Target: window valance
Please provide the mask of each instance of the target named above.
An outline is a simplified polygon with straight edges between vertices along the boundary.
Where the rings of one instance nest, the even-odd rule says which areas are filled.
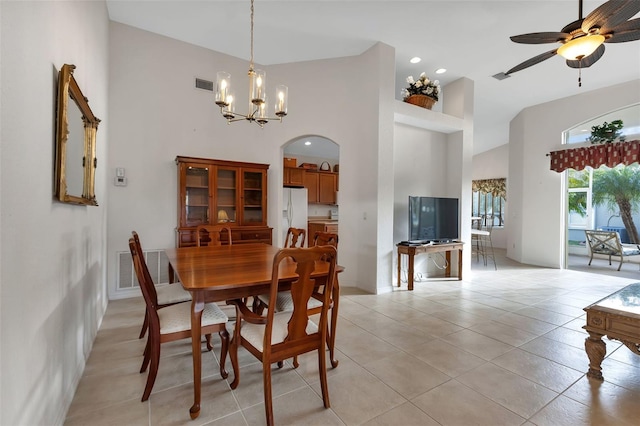
[[[589,166],[595,169],[603,165],[612,168],[619,164],[629,165],[640,161],[640,140],[614,143],[554,151],[550,153],[550,169],[557,172],[562,172],[569,168],[579,171],[584,169]]]
[[[475,192],[489,193],[493,195],[493,196],[502,197],[506,200],[506,178],[493,178],[495,179],[473,180],[472,183],[472,191]]]

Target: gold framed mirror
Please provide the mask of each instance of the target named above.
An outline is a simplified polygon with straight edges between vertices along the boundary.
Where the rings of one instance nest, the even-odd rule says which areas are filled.
[[[100,121],[93,113],[89,107],[88,100],[82,93],[73,75],[76,65],[66,64],[61,67],[58,77],[57,112],[55,197],[62,202],[76,204],[98,206],[95,194],[95,170],[97,166],[96,149],[96,136],[98,125]]]

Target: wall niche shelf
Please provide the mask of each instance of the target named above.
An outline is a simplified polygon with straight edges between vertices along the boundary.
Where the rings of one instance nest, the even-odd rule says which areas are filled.
[[[416,127],[448,134],[463,130],[464,122],[461,118],[422,108],[399,100],[395,100],[394,117],[394,122]]]

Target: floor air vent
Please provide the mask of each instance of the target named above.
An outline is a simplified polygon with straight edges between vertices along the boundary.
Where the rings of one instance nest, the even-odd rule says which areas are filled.
[[[205,79],[196,78],[195,81],[195,87],[201,89],[213,92],[213,89],[214,85],[212,81],[204,80]]]
[[[144,252],[145,257],[148,269],[155,284],[164,283],[168,283],[168,260],[163,250],[149,250]],[[139,284],[133,266],[132,258],[130,251],[118,252],[118,276],[117,289],[125,289],[138,288]]]

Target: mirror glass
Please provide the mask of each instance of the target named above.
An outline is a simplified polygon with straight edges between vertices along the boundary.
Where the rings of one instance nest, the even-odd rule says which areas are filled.
[[[95,170],[97,163],[95,156],[96,149],[95,145],[97,128],[100,121],[92,112],[73,75],[75,65],[65,64],[59,72],[57,112],[56,163],[56,182],[55,189],[56,197],[60,202],[85,205],[97,205],[94,191],[95,185]]]

